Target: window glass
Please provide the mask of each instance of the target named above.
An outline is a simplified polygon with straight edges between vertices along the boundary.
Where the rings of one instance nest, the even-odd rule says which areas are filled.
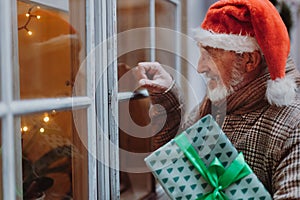
[[[130,0],[126,1],[122,0],[117,0],[117,28],[119,37],[118,40],[118,66],[119,92],[132,92],[136,89],[133,75],[131,69],[136,66],[138,62],[146,61],[150,61],[150,51],[149,47],[150,43],[150,33],[149,29],[150,25],[150,0]],[[150,151],[151,133],[135,133],[141,135],[141,138],[133,136],[132,129],[130,124],[131,120],[138,126],[146,126],[150,121],[148,114],[150,103],[149,97],[144,99],[132,100],[128,99],[122,102],[119,102],[119,122],[120,126],[119,131],[119,145],[121,150],[127,152],[142,153]],[[121,199],[130,199],[134,200],[141,199],[150,199],[154,197],[154,182],[151,173],[131,173],[123,169],[128,169],[131,171],[139,166],[136,161],[132,161],[132,157],[125,153],[126,154],[120,154],[120,187]],[[132,48],[137,46],[137,49]]]
[[[84,0],[80,1],[76,1],[76,5],[73,1],[66,5],[60,5],[63,1],[52,0],[50,5],[46,4],[34,4],[27,1],[17,1],[18,23],[19,64],[20,81],[15,81],[15,85],[20,82],[20,86],[16,85],[15,87],[20,89],[20,99],[37,98],[60,97],[67,97],[72,96],[74,82],[80,67],[80,63],[84,60],[85,56],[85,6],[78,6],[84,4]],[[85,95],[85,89],[84,91],[76,95]],[[44,2],[42,0],[38,2]]]
[[[0,190],[0,199],[3,199],[3,191],[2,176],[2,122],[0,119],[0,187],[1,185]]]
[[[65,111],[59,112],[54,110],[48,112],[22,116],[20,117],[21,121],[20,123],[22,139],[22,166],[23,188],[23,199],[37,199],[41,197],[46,197],[43,199],[59,200],[66,199],[88,199],[88,163],[86,145],[86,114],[85,110],[77,111],[77,116],[80,117],[80,128],[74,124],[72,111]]]
[[[2,100],[2,86],[1,86],[1,81],[0,81],[0,101]],[[0,77],[2,77],[2,73],[0,68]],[[0,60],[0,62],[2,61]],[[0,58],[0,59],[2,59]],[[1,50],[0,50],[1,51]],[[0,53],[1,53],[1,52]]]
[[[150,5],[149,0],[138,0],[140,1],[132,0],[125,0],[127,1],[121,0],[117,0],[117,9],[118,19],[117,17],[118,23],[118,32],[120,32],[134,28],[148,27],[150,23],[150,15],[149,11]]]
[[[144,30],[150,26],[150,7],[149,0],[126,0],[128,1],[121,0],[117,0],[117,29],[118,33],[124,32],[121,39],[118,40],[118,50],[122,49],[122,52],[118,51],[118,63],[126,63],[130,67],[135,67],[139,61],[145,61],[150,59],[150,51],[143,46],[149,46],[150,36]],[[140,49],[132,50],[131,48],[133,44],[142,48]]]
[[[174,53],[176,48],[175,45],[176,41],[174,37],[175,33],[170,30],[176,30],[176,5],[166,0],[156,0],[155,8],[156,12],[155,22],[157,27],[169,29],[169,39],[172,38],[170,42],[166,44],[165,48],[169,49],[174,50],[173,52],[169,52],[164,50],[158,49],[156,49],[156,60],[162,64],[170,67],[175,68],[175,57],[176,57]],[[156,39],[156,43],[160,43],[165,42],[163,41],[167,39],[166,37],[166,33],[164,32],[161,34],[157,34]]]
[[[176,18],[176,9],[177,5],[167,0],[156,0],[155,3],[155,7],[156,15],[155,22],[157,27],[161,27],[170,29],[175,30]]]

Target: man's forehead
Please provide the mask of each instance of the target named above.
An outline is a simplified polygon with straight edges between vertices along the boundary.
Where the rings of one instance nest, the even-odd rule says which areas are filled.
[[[199,41],[197,44],[197,45],[200,49],[200,51],[205,51],[209,53],[212,53],[225,52],[226,50],[218,48],[211,47],[209,46],[205,46],[200,43]]]
[[[238,54],[237,52],[229,50],[226,50],[221,48],[217,48],[209,46],[206,46],[202,44],[199,42],[198,41],[197,45],[200,49],[201,52],[206,52],[210,54],[214,54],[225,53],[227,52],[230,53]]]

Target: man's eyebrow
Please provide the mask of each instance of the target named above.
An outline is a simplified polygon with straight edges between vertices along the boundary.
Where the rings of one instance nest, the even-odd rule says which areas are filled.
[[[207,46],[203,46],[200,42],[197,42],[197,46],[200,48],[204,49],[207,50],[206,47],[207,49]]]
[[[199,42],[197,42],[198,47],[204,50],[212,56],[215,56],[217,52],[217,50],[221,50],[223,49],[219,49],[208,46],[204,46]]]
[[[206,51],[211,54],[215,53],[215,50],[217,49],[207,46],[201,46],[201,48],[202,48]]]

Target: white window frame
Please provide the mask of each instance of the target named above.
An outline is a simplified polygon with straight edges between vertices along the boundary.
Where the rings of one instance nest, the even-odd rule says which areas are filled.
[[[119,199],[118,187],[114,187],[114,184],[118,185],[118,175],[116,172],[118,164],[118,156],[117,151],[101,141],[99,135],[101,131],[98,128],[96,120],[96,105],[102,120],[101,125],[105,125],[106,131],[103,132],[114,142],[117,142],[117,122],[110,123],[113,114],[117,109],[112,110],[111,108],[117,108],[113,101],[109,103],[109,98],[108,91],[116,90],[114,78],[112,75],[116,74],[116,63],[112,61],[112,66],[103,82],[103,87],[96,92],[96,73],[100,71],[99,67],[111,62],[115,56],[115,44],[109,44],[112,46],[107,47],[107,52],[101,52],[98,62],[92,61],[87,65],[87,95],[82,97],[53,98],[41,99],[19,100],[14,99],[14,93],[18,93],[14,87],[13,82],[19,79],[18,67],[17,22],[17,11],[16,0],[1,0],[0,5],[0,15],[3,20],[0,20],[0,24],[3,29],[0,34],[1,91],[0,114],[2,125],[2,172],[3,200],[23,199],[17,196],[17,191],[22,190],[21,157],[21,141],[19,136],[15,134],[21,129],[15,126],[15,118],[21,115],[54,110],[63,110],[86,109],[87,113],[87,121],[89,162],[88,167],[89,194],[89,199]],[[107,14],[111,16],[115,16],[115,1],[90,0],[86,0],[86,42],[87,46],[86,53],[91,52],[96,46],[97,42],[115,34],[114,26],[105,24],[115,24],[115,17],[106,19],[101,18]],[[95,156],[98,151],[100,155],[109,161],[109,166],[102,165],[102,162],[98,162]],[[110,182],[112,186],[106,186]],[[104,29],[104,31],[98,31]]]
[[[89,162],[88,166],[89,174],[88,178],[89,182],[89,199],[120,199],[119,164],[118,145],[112,145],[102,138],[108,138],[112,144],[118,144],[118,98],[113,98],[113,94],[117,94],[117,45],[116,36],[117,32],[116,27],[116,0],[86,0],[86,51],[87,55],[109,38],[113,38],[110,42],[104,45],[105,48],[94,57],[87,66],[87,95],[80,97],[52,98],[42,99],[16,100],[14,98],[18,92],[14,87],[13,81],[18,81],[19,73],[18,73],[17,14],[17,9],[16,0],[0,0],[0,26],[2,29],[0,35],[0,49],[1,91],[0,114],[2,126],[2,173],[3,199],[8,200],[23,199],[16,196],[18,190],[22,190],[21,157],[21,146],[20,135],[15,134],[20,130],[15,123],[15,118],[22,115],[53,110],[87,109],[87,118]],[[176,5],[176,30],[180,32],[181,24],[181,4],[179,0],[165,0]],[[151,26],[155,27],[155,0],[150,0],[150,16]],[[101,72],[101,66],[109,66],[107,72],[97,83],[97,77]],[[178,55],[177,58],[175,69],[181,71],[180,64]],[[155,43],[155,33],[152,32],[151,41]],[[151,52],[151,60],[155,60],[155,51]],[[178,39],[176,46],[178,51],[180,50],[180,42]],[[98,83],[101,87],[96,87]]]
[[[117,98],[113,98],[113,94],[117,94],[118,89],[117,84],[117,64],[116,60],[117,54],[117,45],[116,36],[117,32],[116,27],[116,0],[110,0],[106,1],[100,0],[95,0],[93,6],[89,11],[94,14],[92,19],[90,20],[94,25],[95,29],[90,33],[90,37],[93,42],[89,42],[92,44],[89,50],[98,49],[101,47],[99,53],[95,55],[96,73],[96,80],[101,74],[101,77],[96,84],[100,85],[99,90],[96,91],[96,103],[97,107],[96,112],[98,114],[97,135],[97,155],[98,159],[97,162],[98,166],[97,170],[98,174],[97,178],[98,182],[97,195],[98,199],[108,200],[113,199],[120,199],[119,165],[118,132],[118,102]],[[91,11],[94,7],[94,12]],[[104,139],[109,139],[108,141]]]

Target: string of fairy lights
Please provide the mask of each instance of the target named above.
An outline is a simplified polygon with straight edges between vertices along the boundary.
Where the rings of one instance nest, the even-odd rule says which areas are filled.
[[[28,27],[28,26],[32,19],[37,19],[37,20],[41,19],[41,16],[40,15],[36,15],[32,14],[33,9],[35,8],[40,9],[40,7],[38,6],[34,6],[30,7],[25,15],[27,18],[27,20],[23,26],[18,27],[18,30],[24,30],[28,33],[27,34],[31,36],[33,33]]]
[[[40,133],[44,133],[45,131],[45,129],[44,124],[46,127],[46,123],[47,124],[51,121],[50,117],[55,115],[56,113],[55,109],[54,111],[53,109],[52,112],[48,113],[44,113],[42,117],[42,122],[43,120],[44,125],[42,124],[41,123],[39,128],[38,126],[38,129]],[[31,127],[26,124],[24,124],[20,129],[20,130],[22,134],[29,133],[30,130],[31,132],[31,129],[36,129],[32,127]]]
[[[25,15],[27,19],[24,25],[18,27],[19,32],[21,30],[25,30],[30,37],[33,33],[28,27],[28,26],[33,18],[34,19],[40,20],[41,18],[41,16],[39,15],[32,14],[33,9],[40,9],[40,6],[33,5],[35,6],[30,7],[26,13]],[[42,121],[46,124],[45,125],[50,122],[50,116],[51,116],[57,112],[54,109],[49,116],[48,112],[47,114],[46,112],[42,117]],[[24,134],[29,132],[34,127],[31,127],[27,125],[23,125],[20,129],[21,133]],[[40,133],[44,133],[45,132],[45,128],[43,127],[39,127],[39,131]]]

